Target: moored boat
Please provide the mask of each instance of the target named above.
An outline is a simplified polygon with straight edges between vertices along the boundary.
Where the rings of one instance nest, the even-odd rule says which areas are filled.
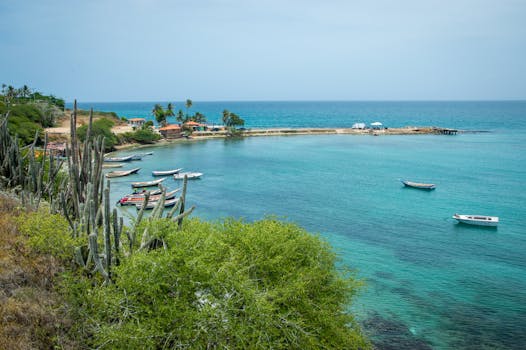
[[[164,202],[164,206],[165,208],[174,206],[177,202],[180,199],[178,198],[172,198],[174,199],[167,200]],[[153,201],[155,202],[148,202],[146,205],[145,209],[153,209],[158,203],[158,201]],[[142,208],[142,203],[138,203],[137,205],[136,203],[136,209],[139,210]]]
[[[124,162],[131,161],[133,156],[127,156],[125,157],[106,157],[104,158],[104,162]]]
[[[179,168],[177,169],[162,171],[152,171],[152,175],[155,176],[161,176],[172,175],[180,172],[183,168]]]
[[[107,178],[111,178],[127,176],[138,172],[140,169],[141,168],[136,168],[134,169],[122,171],[113,171],[109,172],[105,175]]]
[[[157,186],[158,185],[166,179],[167,178],[162,178],[162,179],[150,181],[140,182],[135,182],[130,185],[134,188],[145,187]]]
[[[134,160],[140,160],[142,159],[142,155],[138,154],[135,154],[131,156],[131,159]]]
[[[123,197],[134,197],[138,196],[143,197],[148,193],[151,195],[156,195],[162,193],[162,190],[160,189],[155,189],[149,190],[143,189],[142,191],[138,191],[136,190],[132,193],[126,195]]]
[[[417,189],[432,190],[436,188],[436,184],[420,183],[404,180],[400,180],[406,187],[417,188]]]
[[[173,175],[174,179],[177,180],[183,180],[186,175],[189,179],[196,179],[200,178],[203,174],[204,173],[192,172],[184,172],[182,173],[177,173]]]
[[[143,195],[138,195],[136,196],[126,196],[122,198],[118,201],[118,204],[123,205],[130,205],[141,204],[144,202],[145,196]],[[177,189],[166,193],[165,198],[167,200],[169,200],[175,197],[176,193],[180,191],[180,189]],[[161,194],[157,194],[155,195],[151,195],[149,198],[148,203],[153,202],[160,200],[161,196]]]
[[[480,215],[472,215],[458,214],[454,214],[452,218],[457,220],[460,223],[472,225],[487,226],[494,227],[498,225],[499,221],[499,217]]]
[[[102,168],[119,168],[124,166],[124,164],[120,163],[117,163],[113,164],[104,164],[103,163]]]

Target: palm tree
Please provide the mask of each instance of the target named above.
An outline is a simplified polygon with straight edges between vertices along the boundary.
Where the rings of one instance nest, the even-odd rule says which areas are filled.
[[[228,125],[230,117],[230,113],[226,108],[222,113],[222,121],[224,125]]]
[[[182,110],[180,108],[177,114],[177,117],[176,118],[177,122],[182,123],[183,123],[185,119],[184,120],[184,115]]]
[[[21,93],[22,97],[26,98],[30,96],[31,94],[31,90],[27,85],[23,85],[22,90],[21,88]]]
[[[198,123],[206,123],[206,116],[199,112],[196,112],[193,118],[194,121]]]
[[[187,99],[185,104],[186,108],[186,116],[188,119],[188,109],[192,107],[193,103],[191,99]]]
[[[165,126],[166,124],[166,113],[160,104],[156,104],[153,109],[152,112],[156,120],[160,125]]]
[[[159,104],[155,104],[153,108],[151,113],[155,116],[158,112],[163,110],[162,106]]]
[[[174,112],[174,107],[172,103],[168,103],[167,108],[165,112],[165,116],[167,117],[171,117],[175,115]]]

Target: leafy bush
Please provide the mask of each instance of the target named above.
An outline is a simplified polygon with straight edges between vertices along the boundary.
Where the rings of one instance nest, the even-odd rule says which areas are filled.
[[[18,221],[19,231],[28,237],[28,244],[35,252],[43,254],[50,254],[57,258],[65,261],[72,259],[75,241],[71,236],[70,228],[65,218],[58,214],[50,214],[45,210],[39,210],[41,211],[25,213],[19,216]]]
[[[111,129],[115,123],[111,120],[104,118],[100,118],[102,119],[95,120],[92,125],[91,135],[92,139],[97,136],[101,136],[105,137],[105,150],[112,150],[118,142],[117,137],[112,133]],[[86,138],[87,133],[88,125],[83,125],[77,128],[77,133],[80,141],[84,142]]]
[[[192,349],[218,348],[241,349],[314,349],[323,348],[348,349],[369,348],[352,316],[346,310],[359,284],[350,276],[344,276],[335,269],[335,256],[327,243],[296,226],[269,219],[250,224],[232,220],[221,223],[205,223],[194,219],[185,224],[182,231],[176,231],[176,224],[166,219],[146,223],[151,234],[164,239],[168,244],[168,248],[149,252],[141,251],[126,259],[114,271],[115,284],[105,287],[90,287],[86,284],[74,289],[79,315],[89,315],[87,322],[90,346],[117,349],[185,348]]]
[[[142,128],[135,130],[131,132],[127,132],[119,135],[119,140],[123,143],[136,142],[142,144],[149,144],[153,143],[161,138],[161,136],[151,128],[152,122],[147,122]]]
[[[40,135],[42,130],[40,123],[42,119],[42,115],[38,108],[35,106],[27,104],[17,105],[9,107],[8,124],[9,132],[13,135],[18,135],[18,136],[23,144],[28,144],[33,142],[35,135],[38,131]],[[5,115],[7,112],[7,108],[5,104],[0,102],[0,115]]]

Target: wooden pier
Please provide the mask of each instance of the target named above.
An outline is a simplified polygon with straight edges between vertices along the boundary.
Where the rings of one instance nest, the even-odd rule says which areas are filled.
[[[458,131],[457,129],[441,128],[433,128],[433,129],[436,134],[447,135],[456,135]]]

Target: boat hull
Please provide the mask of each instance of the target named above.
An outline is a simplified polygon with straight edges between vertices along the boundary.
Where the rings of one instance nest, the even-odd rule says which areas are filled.
[[[479,215],[463,215],[455,214],[452,218],[463,224],[470,225],[490,227],[494,227],[498,226],[499,221],[498,217],[485,216]]]
[[[178,168],[180,169],[176,169],[165,171],[152,171],[152,175],[155,176],[163,176],[172,175],[180,172],[183,168]]]
[[[104,162],[127,162],[132,160],[132,156],[127,156],[129,157],[117,157],[111,158],[113,157],[105,158],[104,157]]]
[[[114,171],[110,172],[105,175],[107,178],[111,178],[122,177],[137,173],[140,169],[141,168],[137,168],[127,171]]]
[[[145,182],[139,182],[133,183],[131,184],[132,188],[150,187],[159,185],[160,183],[166,179],[167,178],[163,178],[158,180]]]
[[[173,176],[175,180],[184,180],[184,177],[187,176],[189,180],[190,179],[198,179],[204,174],[202,173],[177,173],[179,174],[174,174]]]
[[[144,202],[145,196],[137,195],[139,196],[130,196],[121,198],[118,202],[118,204],[123,205],[132,205],[141,204]],[[169,200],[175,198],[176,194],[176,193],[180,191],[180,189],[176,189],[165,194],[165,200]],[[161,199],[161,195],[157,194],[157,195],[151,195],[148,202],[155,202]]]
[[[175,198],[170,200],[165,201],[164,206],[165,208],[172,207],[177,203],[178,199],[179,198]],[[154,209],[158,203],[157,201],[155,202],[150,202],[146,204],[145,210],[149,210]],[[142,203],[140,204],[136,204],[136,209],[139,210],[142,208]]]
[[[437,187],[436,186],[435,184],[431,184],[419,183],[403,180],[400,181],[407,187],[425,190],[433,190]]]

